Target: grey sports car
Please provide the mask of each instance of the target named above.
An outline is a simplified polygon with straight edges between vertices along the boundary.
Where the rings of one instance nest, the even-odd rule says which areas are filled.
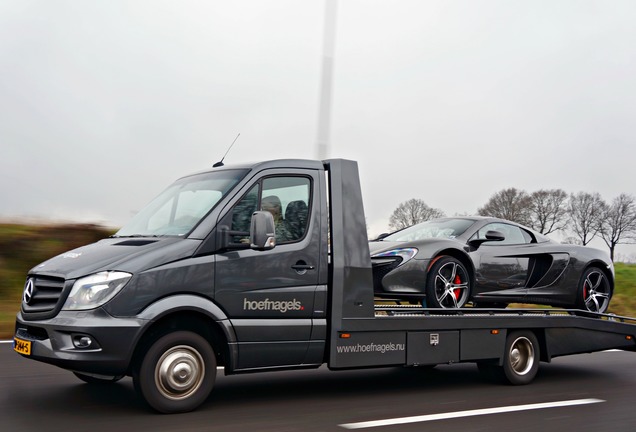
[[[540,304],[606,313],[614,288],[614,268],[608,254],[591,247],[561,244],[524,226],[503,219],[480,217],[453,217],[430,220],[378,238],[369,243],[373,269],[375,296],[383,298],[417,301],[430,308],[461,308],[471,301],[474,306],[493,307],[505,307],[511,303]]]

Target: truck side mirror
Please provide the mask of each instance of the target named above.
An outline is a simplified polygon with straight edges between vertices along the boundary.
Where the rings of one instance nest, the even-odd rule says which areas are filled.
[[[275,225],[273,217],[271,213],[267,211],[257,211],[252,214],[250,232],[250,247],[255,250],[268,250],[272,249],[276,246],[275,229]]]

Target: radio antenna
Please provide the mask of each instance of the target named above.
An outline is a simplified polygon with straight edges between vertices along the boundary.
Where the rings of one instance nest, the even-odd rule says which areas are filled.
[[[240,133],[238,133],[236,137],[226,152],[223,156],[221,160],[213,165],[214,168],[223,166],[224,165],[223,162],[225,158],[234,144],[237,140],[240,135]]]

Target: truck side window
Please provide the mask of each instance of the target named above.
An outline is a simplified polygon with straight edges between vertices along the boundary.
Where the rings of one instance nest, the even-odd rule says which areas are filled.
[[[308,224],[310,193],[310,179],[306,177],[270,177],[263,180],[263,187],[261,203],[261,209],[271,212],[274,218],[276,230],[276,238],[279,243],[298,241],[304,237]]]
[[[223,219],[222,225],[229,226],[232,244],[249,244],[249,233],[252,213],[257,210],[270,211],[274,218],[277,243],[286,243],[301,240],[305,235],[309,221],[309,210],[311,183],[309,178],[300,176],[290,177],[275,176],[265,178],[251,188],[235,205]]]
[[[260,184],[256,184],[246,194],[233,208],[230,212],[231,218],[231,225],[230,229],[232,233],[231,242],[235,244],[240,243],[249,243],[249,234],[251,222],[251,216],[258,208],[258,201]]]

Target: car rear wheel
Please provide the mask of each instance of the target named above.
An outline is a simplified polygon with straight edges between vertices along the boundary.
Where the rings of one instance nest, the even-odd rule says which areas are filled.
[[[611,290],[609,280],[602,270],[596,267],[589,267],[583,274],[579,283],[576,308],[587,310],[593,312],[605,313],[608,308],[611,296]]]
[[[455,258],[450,256],[441,256],[434,260],[428,271],[426,291],[426,303],[428,307],[437,308],[461,308],[467,303],[470,297],[470,276],[468,271],[462,262]]]

